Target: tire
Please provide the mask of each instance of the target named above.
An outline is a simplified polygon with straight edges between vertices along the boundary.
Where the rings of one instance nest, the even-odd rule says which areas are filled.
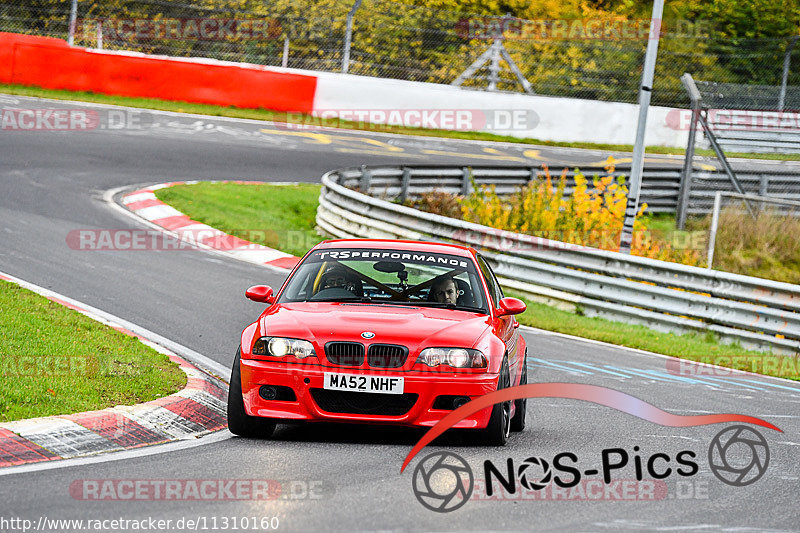
[[[510,414],[511,402],[509,401],[493,405],[491,416],[488,425],[483,431],[483,439],[486,445],[495,446],[505,446],[509,436],[511,424]],[[507,357],[504,357],[498,382],[497,390],[501,390],[510,386],[510,375]]]
[[[527,399],[523,398],[515,401],[515,413],[511,420],[511,431],[520,432],[524,430],[526,425],[526,415]],[[520,386],[527,384],[527,361],[523,361],[524,365],[520,382]]]
[[[276,420],[251,416],[246,413],[243,400],[240,363],[241,356],[239,348],[234,361],[231,374],[227,406],[228,429],[235,435],[251,438],[267,438],[272,435],[276,427]]]

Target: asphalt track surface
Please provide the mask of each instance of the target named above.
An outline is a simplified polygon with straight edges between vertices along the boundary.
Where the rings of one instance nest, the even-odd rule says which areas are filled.
[[[189,449],[96,464],[0,476],[0,517],[31,519],[141,519],[149,517],[174,520],[204,517],[209,528],[213,519],[277,516],[283,531],[406,530],[484,531],[501,530],[750,530],[790,531],[798,528],[797,492],[800,485],[800,384],[765,378],[686,378],[669,373],[665,358],[543,332],[525,331],[531,358],[530,381],[587,383],[618,389],[675,414],[739,413],[760,417],[780,427],[784,433],[758,428],[769,444],[771,456],[768,470],[758,482],[745,487],[730,487],[711,473],[706,453],[712,438],[727,425],[678,428],[663,427],[605,407],[575,400],[535,399],[528,402],[528,430],[514,435],[502,450],[472,445],[465,436],[449,437],[424,450],[403,475],[399,467],[421,433],[415,430],[327,424],[280,427],[273,440],[257,441],[231,437]],[[343,166],[385,163],[487,163],[522,157],[530,149],[541,159],[578,164],[600,159],[599,154],[559,148],[489,146],[478,143],[339,133],[327,138],[289,132],[275,134],[275,125],[154,113],[147,128],[69,132],[0,132],[0,270],[110,312],[230,366],[242,328],[260,312],[262,306],[244,299],[244,288],[260,282],[278,287],[284,279],[281,273],[200,251],[95,252],[74,250],[65,244],[68,231],[76,229],[137,229],[143,226],[107,206],[102,193],[116,187],[176,180],[232,179],[316,182],[324,171]],[[559,452],[575,453],[581,470],[598,466],[604,448],[624,448],[633,457],[635,445],[644,459],[659,452],[674,458],[682,450],[695,451],[700,469],[694,477],[667,477],[668,494],[656,501],[616,501],[620,485],[604,491],[600,499],[583,500],[554,495],[555,500],[472,501],[450,514],[425,510],[412,493],[411,480],[415,463],[434,450],[450,450],[464,457],[481,480],[484,459],[503,466],[509,457],[518,464],[531,455],[551,460]],[[81,501],[70,496],[69,485],[82,479],[266,479],[283,481],[287,497],[271,501]],[[0,104],[9,107],[69,108],[72,104],[0,96]],[[615,480],[634,479],[632,464],[614,474]]]

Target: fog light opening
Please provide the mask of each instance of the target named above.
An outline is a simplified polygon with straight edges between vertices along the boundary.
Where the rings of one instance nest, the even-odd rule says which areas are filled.
[[[278,391],[276,387],[266,385],[262,385],[259,389],[259,395],[262,399],[267,400],[273,400],[277,399],[278,395]]]
[[[454,398],[453,403],[453,409],[457,409],[464,405],[470,401],[470,397],[461,396],[459,397]]]

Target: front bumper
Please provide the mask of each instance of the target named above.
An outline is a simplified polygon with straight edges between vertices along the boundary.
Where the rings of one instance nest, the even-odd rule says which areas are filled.
[[[477,397],[497,390],[498,374],[485,373],[477,374],[462,374],[438,372],[388,372],[377,369],[354,369],[306,365],[291,365],[258,360],[241,359],[241,382],[245,409],[248,415],[289,420],[333,421],[413,426],[432,426],[452,411],[433,408],[435,398],[445,395]],[[323,389],[324,372],[377,375],[404,378],[404,393],[417,395],[410,408],[402,415],[332,412],[323,410],[313,396],[312,389]],[[259,394],[259,388],[263,385],[290,387],[296,396],[296,401],[265,401]],[[457,428],[484,428],[488,423],[491,413],[491,406],[467,417],[453,426]],[[359,395],[359,401],[371,393],[350,392],[341,394]]]

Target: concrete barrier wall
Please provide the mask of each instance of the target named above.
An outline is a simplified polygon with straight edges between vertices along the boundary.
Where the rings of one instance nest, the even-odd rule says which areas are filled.
[[[495,111],[515,110],[528,111],[528,116],[520,120],[521,128],[494,128],[480,127],[476,129],[503,135],[533,138],[546,141],[603,143],[608,144],[634,144],[639,105],[630,104],[522,94],[500,93],[464,89],[454,86],[330,73],[316,73],[318,81],[314,104],[315,112],[334,110],[401,110],[408,109],[425,110],[434,109],[483,111],[496,116]],[[688,140],[688,130],[677,125],[676,114],[681,111],[672,108],[651,106],[648,115],[647,145],[685,147]],[[531,111],[536,120],[530,120]]]
[[[40,86],[47,88],[94,92],[133,97],[146,97],[248,108],[262,108],[298,112],[312,112],[316,81],[314,76],[285,72],[276,72],[262,66],[220,62],[204,62],[165,57],[155,57],[142,54],[108,52],[68,46],[65,41],[51,38],[5,33],[0,33],[0,82]]]
[[[420,125],[445,129],[461,129],[549,141],[612,144],[633,144],[639,107],[631,104],[509,93],[493,93],[444,85],[253,65],[207,59],[153,56],[132,52],[94,50],[68,46],[64,40],[0,32],[0,82],[138,97],[148,97],[247,108],[266,108],[280,111],[352,116],[357,111],[371,122],[409,125],[409,118],[420,117]],[[661,107],[650,107],[646,145],[684,147],[689,133],[677,120],[680,110]]]

